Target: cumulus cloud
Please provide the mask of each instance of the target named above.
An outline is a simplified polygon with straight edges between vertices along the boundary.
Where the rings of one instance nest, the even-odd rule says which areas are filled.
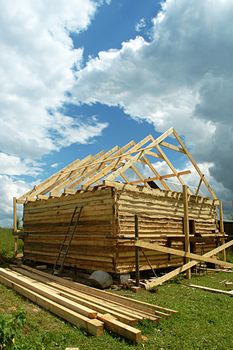
[[[229,197],[233,195],[233,182],[231,174],[233,170],[232,156],[233,136],[232,88],[233,74],[232,66],[233,46],[233,2],[225,0],[215,2],[211,0],[180,1],[168,0],[162,6],[160,13],[154,18],[152,31],[153,35],[151,41],[146,41],[143,37],[139,36],[127,42],[123,42],[121,49],[100,52],[96,58],[92,58],[83,69],[77,72],[77,83],[73,93],[75,99],[80,102],[91,103],[99,102],[111,106],[119,106],[134,119],[138,120],[143,119],[154,125],[157,131],[163,131],[172,126],[176,128],[178,132],[184,135],[188,144],[191,145],[194,158],[201,163],[210,164],[209,171],[212,182],[217,181],[221,184],[219,194],[220,198],[226,197],[227,188]]]
[[[74,143],[84,143],[91,142],[94,136],[98,136],[107,125],[106,123],[99,123],[97,119],[93,119],[85,124],[85,120],[80,123],[79,116],[73,117],[63,115],[59,111],[63,103],[67,101],[67,93],[72,87],[75,81],[74,71],[81,67],[83,48],[75,49],[69,33],[74,32],[78,33],[87,29],[91,22],[99,6],[103,4],[105,0],[70,0],[68,4],[66,0],[34,1],[27,0],[17,1],[10,1],[0,0],[0,26],[1,30],[0,43],[0,82],[1,86],[0,95],[0,159],[1,165],[0,174],[17,175],[34,175],[41,170],[39,165],[35,162],[46,154]],[[23,193],[23,187],[21,182],[17,182],[15,178],[3,177],[2,181],[8,185],[2,188],[4,200],[4,206],[8,209],[7,201],[10,197],[6,190],[11,194],[20,187]]]
[[[5,175],[0,175],[0,187],[1,207],[0,211],[1,219],[1,226],[4,227],[8,226],[12,226],[13,218],[13,213],[12,209],[13,205],[13,197],[18,197],[23,193],[29,190],[32,186],[32,185],[27,183],[24,181],[15,179],[9,176]],[[22,207],[21,205],[18,212],[19,216],[22,215]]]

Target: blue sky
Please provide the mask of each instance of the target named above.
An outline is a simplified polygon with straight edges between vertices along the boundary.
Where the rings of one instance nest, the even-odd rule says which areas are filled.
[[[155,137],[173,126],[184,139],[200,167],[224,205],[225,213],[232,213],[233,183],[232,177],[233,119],[233,71],[231,59],[233,55],[233,5],[232,1],[194,0],[166,0],[162,2],[155,0],[70,0],[68,7],[65,0],[11,2],[0,0],[0,26],[2,34],[0,38],[0,82],[2,87],[0,97],[0,195],[2,199],[0,210],[0,225],[10,225],[12,213],[12,197],[21,195],[34,185],[60,169],[75,159],[109,149],[116,145],[122,146],[132,140],[138,141],[150,133]],[[189,166],[182,157],[175,157],[169,152],[177,167],[181,170]]]
[[[84,67],[90,56],[93,57],[97,56],[100,51],[105,51],[111,49],[120,49],[123,41],[127,41],[138,35],[143,36],[146,40],[150,40],[150,34],[152,27],[152,19],[161,8],[160,1],[152,0],[140,1],[142,0],[125,0],[123,1],[113,0],[110,5],[105,4],[99,8],[93,21],[86,31],[78,34],[74,33],[70,34],[75,48],[84,47],[83,60],[82,64]],[[82,158],[89,154],[94,154],[103,149],[107,150],[117,145],[122,146],[127,143],[132,139],[138,141],[149,134],[153,134],[156,138],[160,133],[156,132],[154,126],[141,120],[136,121],[129,117],[121,108],[108,106],[98,103],[91,105],[82,104],[80,107],[73,104],[68,103],[62,106],[62,112],[67,115],[81,119],[86,119],[95,116],[102,122],[108,123],[108,127],[103,132],[100,138],[96,138],[93,142],[84,145],[74,144],[57,152],[44,157],[45,162],[49,164],[59,163],[57,170],[78,157]],[[143,17],[146,26],[137,31],[136,27]],[[54,172],[54,168],[47,168],[43,175],[46,177],[50,175]]]

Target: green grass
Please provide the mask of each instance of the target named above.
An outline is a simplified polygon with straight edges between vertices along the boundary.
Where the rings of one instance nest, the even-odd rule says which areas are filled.
[[[0,228],[0,255],[5,261],[9,261],[13,258],[14,242],[12,231],[12,229]],[[22,240],[18,240],[18,252],[22,252],[23,244]]]
[[[45,350],[64,349],[67,347],[78,347],[83,350],[96,349],[112,350],[119,349],[126,349],[181,350],[196,349],[227,350],[233,348],[233,338],[232,334],[233,322],[232,316],[233,304],[233,298],[223,295],[192,289],[183,285],[188,282],[183,279],[182,283],[169,283],[159,288],[157,293],[150,293],[144,290],[138,294],[134,294],[129,291],[122,291],[117,293],[129,296],[134,298],[174,309],[179,312],[168,319],[163,319],[158,325],[151,322],[145,322],[139,326],[144,335],[148,336],[148,341],[137,345],[133,345],[118,337],[107,332],[102,338],[97,338],[89,336],[84,332],[63,321],[28,301],[11,290],[0,285],[0,314],[13,314],[21,310],[25,311],[26,317],[26,322],[20,334],[17,335],[16,342],[20,350]],[[205,276],[192,278],[192,283],[223,289],[225,285],[220,282],[227,279],[232,281],[233,279],[229,273],[215,273]]]
[[[19,329],[15,336],[15,343],[18,347],[13,350],[63,350],[67,347],[78,347],[82,350],[122,350],[136,350],[140,349],[157,350],[226,350],[233,349],[233,319],[232,315],[233,305],[233,298],[224,295],[211,293],[187,287],[187,280],[179,278],[159,287],[157,293],[153,293],[143,290],[136,295],[130,291],[120,291],[116,293],[177,310],[179,312],[167,319],[162,319],[158,325],[151,322],[144,322],[138,326],[147,337],[149,341],[134,345],[106,331],[103,337],[97,338],[91,336],[47,312],[4,286],[0,285],[0,315],[4,317],[17,314],[20,310],[26,317],[24,324]],[[225,290],[223,280],[233,281],[233,273],[220,273],[213,273],[203,276],[192,276],[192,283]],[[7,234],[7,242],[12,243]],[[1,229],[0,238],[4,236]]]

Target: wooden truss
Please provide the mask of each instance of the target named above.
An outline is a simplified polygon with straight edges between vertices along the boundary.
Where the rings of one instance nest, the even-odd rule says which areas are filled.
[[[89,190],[96,186],[105,185],[105,186],[112,185],[119,183],[134,185],[138,185],[150,188],[150,182],[155,181],[159,184],[159,188],[167,191],[171,190],[167,179],[176,178],[182,187],[185,183],[183,176],[191,173],[191,170],[177,171],[171,161],[165,153],[164,149],[184,154],[189,160],[200,178],[198,186],[194,192],[189,189],[190,194],[198,195],[201,185],[205,186],[212,199],[217,200],[217,198],[200,169],[193,159],[191,155],[176,131],[172,127],[164,133],[156,139],[149,135],[139,142],[132,141],[122,147],[116,146],[107,152],[103,151],[95,155],[89,155],[81,160],[78,159],[44,181],[17,199],[16,203],[24,203],[28,201],[34,201],[38,199],[46,199],[50,197],[58,197],[64,194],[73,194],[79,191]],[[159,160],[165,162],[171,172],[165,175],[161,175],[156,168],[154,162],[149,159]],[[142,174],[142,169],[148,169],[153,175],[151,178]],[[167,142],[169,137],[173,137],[178,145]],[[129,170],[134,174],[132,182],[127,175]]]

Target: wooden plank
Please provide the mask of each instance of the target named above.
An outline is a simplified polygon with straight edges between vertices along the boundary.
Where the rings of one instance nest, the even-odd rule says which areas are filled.
[[[198,264],[198,262],[196,261],[192,261],[172,271],[150,283],[147,284],[146,287],[148,290],[157,286],[167,281],[190,268]],[[233,245],[233,240],[230,241],[218,247],[203,255],[205,257],[210,257],[218,253],[224,249],[226,249],[231,246]]]
[[[135,320],[149,319],[157,322],[162,316],[166,317],[170,315],[162,312],[155,316],[149,313],[145,313],[141,311],[137,311],[131,308],[126,307],[126,306],[114,303],[102,298],[93,296],[89,294],[78,291],[62,285],[58,283],[52,281],[48,278],[20,268],[11,267],[13,271],[19,272],[38,281],[42,282],[47,285],[55,288],[61,291],[61,295],[65,294],[66,298],[78,298],[80,303],[82,303],[82,298],[88,306],[94,308],[93,303],[99,305],[102,309],[95,309],[95,310],[102,313],[108,313],[112,314],[112,310],[114,312],[113,316],[119,320],[128,324],[135,324]]]
[[[175,255],[180,256],[185,258],[189,258],[193,260],[207,262],[214,264],[218,264],[218,265],[230,268],[233,268],[233,264],[220,260],[213,258],[208,257],[204,255],[200,255],[171,248],[159,245],[160,244],[154,243],[144,242],[140,240],[136,242],[135,241],[135,246],[140,247],[146,249],[158,251],[163,253]]]
[[[78,313],[89,318],[93,319],[97,317],[97,312],[85,306],[81,305],[76,302],[70,301],[56,293],[42,284],[28,277],[25,278],[24,276],[16,273],[17,272],[10,271],[6,269],[0,268],[0,275],[16,283],[37,293],[45,297]]]
[[[146,187],[150,188],[150,187],[146,181],[145,183],[144,181],[144,177],[139,171],[136,167],[136,166],[132,164],[130,168],[134,171],[136,175],[140,178],[142,182],[144,182],[144,185],[146,185]]]
[[[131,326],[125,324],[115,319],[110,315],[104,315],[98,314],[98,319],[105,323],[104,324],[104,325],[107,329],[128,339],[135,343],[138,343],[142,341],[142,338],[141,331]]]
[[[91,157],[93,156],[89,155],[86,157],[81,161],[78,159],[68,165],[42,182],[38,185],[34,186],[34,188],[21,196],[17,199],[19,200],[23,199],[29,196],[35,196],[48,189],[49,192],[49,187],[58,181],[62,178],[64,178],[64,174],[70,173],[75,167],[76,169],[82,164],[93,158]]]
[[[195,193],[196,197],[198,194],[203,180],[204,174],[200,177],[200,180],[197,188]]]
[[[61,305],[60,305],[53,301],[45,297],[41,296],[41,295],[10,280],[0,275],[0,282],[8,287],[13,289],[20,294],[42,307],[56,315],[62,318],[80,328],[95,336],[103,336],[103,324],[100,320],[94,319],[89,319],[86,317]]]
[[[186,185],[184,185],[183,188],[183,198],[184,214],[183,223],[183,227],[185,238],[185,252],[188,253],[190,253],[190,249],[189,224],[189,218],[188,199],[188,190]],[[191,269],[188,269],[186,272],[186,278],[189,279],[191,278]],[[185,263],[187,263],[190,261],[186,254]]]
[[[136,282],[136,286],[139,287],[140,287],[140,260],[139,262],[140,257],[139,253],[139,249],[135,244],[135,266]],[[138,217],[139,216],[135,215],[135,241],[136,243],[139,239],[139,234],[138,221]]]
[[[86,294],[86,295],[77,291],[74,292],[76,293],[71,293],[73,295],[70,295],[70,290],[68,293],[59,293],[67,299],[87,305],[91,306],[93,309],[99,313],[108,313],[112,315],[113,317],[121,322],[125,322],[123,323],[131,326],[136,324],[139,320],[143,320],[143,317],[138,316],[140,315],[135,315],[131,313],[131,318],[129,314],[130,313],[127,313],[119,309],[118,309],[111,306],[111,308],[108,303],[104,301],[100,302],[102,301],[97,302],[96,299],[94,302],[92,301],[94,298]]]
[[[224,235],[224,225],[223,212],[223,208],[222,203],[223,202],[219,201],[219,214],[220,228],[220,232]],[[226,250],[223,250],[223,260],[226,261]],[[223,245],[225,243],[225,239],[223,238],[222,237],[222,241]]]
[[[186,285],[192,288],[199,289],[215,293],[218,293],[226,295],[233,297],[233,291],[228,291],[217,289],[207,287],[198,285],[190,284],[191,285]]]
[[[94,296],[109,300],[118,304],[124,305],[128,307],[132,307],[135,310],[152,313],[154,314],[158,311],[162,311],[169,313],[176,313],[176,311],[156,305],[154,305],[136,300],[133,300],[129,298],[111,293],[106,291],[103,291],[74,282],[68,281],[59,277],[51,275],[42,271],[37,270],[25,265],[20,266],[25,269],[46,277],[72,289],[84,292]]]
[[[161,179],[165,179],[173,177],[177,176],[176,175],[172,173],[173,174],[168,174],[160,176],[146,178],[142,180],[141,178],[141,180],[131,181],[130,182],[128,181],[131,184],[139,184],[143,182],[155,181],[156,180],[160,181]],[[184,170],[186,171],[182,171],[178,172],[179,177],[180,175],[184,175],[191,174],[191,171],[189,170]]]
[[[17,223],[17,202],[16,197],[13,197],[13,228],[14,244],[14,257],[16,257],[18,248],[18,243],[17,230],[18,232]]]
[[[114,155],[118,154],[121,150],[120,146],[116,146],[99,158],[97,159],[98,163],[96,165],[95,159],[88,167],[82,168],[80,173],[71,179],[73,180],[66,184],[67,188],[72,189],[76,187],[82,183],[85,179],[91,178],[99,171],[104,168],[109,158],[112,154]],[[128,143],[131,144],[132,142]]]
[[[162,179],[161,180],[160,175],[151,163],[148,158],[144,155],[142,159],[145,163],[149,167],[156,177],[159,177],[160,179],[160,181],[165,190],[170,190],[170,189],[167,183]]]
[[[173,172],[182,186],[186,184],[185,183],[182,178],[181,178],[173,165],[166,155],[163,151],[159,145],[157,145],[155,146],[158,151],[159,152],[161,156],[167,164],[169,167]],[[191,192],[190,189],[189,191]]]
[[[87,189],[88,187],[101,179],[110,172],[115,170],[122,166],[121,161],[124,157],[123,155],[125,150],[129,148],[129,146],[132,146],[132,141],[125,146],[121,148],[116,152],[114,156],[114,160],[111,160],[110,164],[107,165],[102,168],[99,169],[102,171],[96,172],[95,172],[94,176],[89,179],[82,187],[82,188]],[[133,149],[135,147],[134,145]],[[108,161],[109,163],[109,158]]]
[[[159,144],[162,146],[178,152],[183,153],[184,153],[184,152],[182,148],[166,142],[164,141],[163,141]]]

